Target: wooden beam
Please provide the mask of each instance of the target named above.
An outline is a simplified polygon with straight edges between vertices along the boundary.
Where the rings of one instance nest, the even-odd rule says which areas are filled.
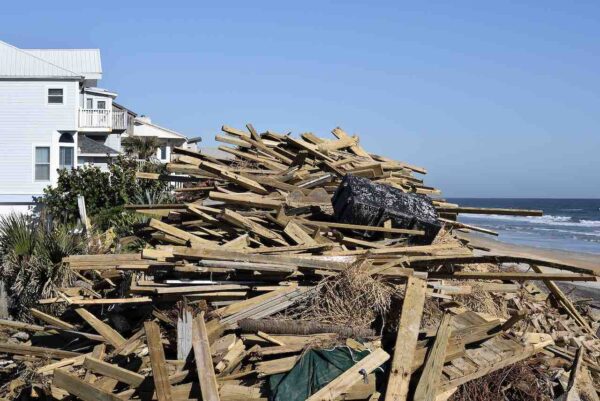
[[[509,215],[514,216],[543,216],[543,210],[514,209],[494,208],[463,207],[438,207],[437,210],[441,213],[446,213],[479,214]]]
[[[575,322],[590,334],[595,335],[595,333],[589,325],[583,316],[581,316],[575,307],[568,298],[562,291],[553,281],[549,280],[544,280],[544,283],[548,289],[567,312],[575,321]],[[539,267],[535,265],[531,265],[531,267],[536,273],[543,274],[543,271]]]
[[[398,326],[398,330],[387,388],[385,397],[385,401],[403,401],[407,399],[413,363],[424,305],[426,293],[426,280],[412,276],[408,278],[400,319]]]
[[[597,277],[592,275],[561,273],[544,273],[522,272],[469,272],[460,271],[451,273],[443,272],[429,272],[429,278],[464,280],[513,280],[517,281],[538,280],[572,281],[597,281]]]
[[[84,308],[78,308],[74,311],[83,319],[110,344],[115,348],[123,344],[126,340],[118,332],[95,316]]]
[[[494,264],[513,263],[521,263],[530,265],[532,264],[580,273],[600,276],[600,274],[591,269],[583,268],[573,265],[566,264],[555,260],[546,260],[519,256],[487,254],[489,255],[467,256],[458,256],[454,255],[442,256],[418,256],[410,257],[409,260],[411,267],[427,267],[433,265],[472,264],[490,263]]]
[[[56,369],[54,372],[54,377],[52,383],[55,386],[62,389],[84,401],[123,401],[121,398],[102,389],[98,386],[86,382],[73,375],[71,375],[61,369]]]
[[[188,232],[172,226],[168,224],[162,222],[156,219],[150,219],[149,226],[155,229],[183,240],[188,241],[194,246],[204,246],[209,245],[216,246],[213,242],[203,239]]]
[[[197,369],[200,386],[203,401],[220,401],[218,387],[213,365],[210,348],[210,344],[207,331],[204,320],[204,312],[201,312],[194,320],[192,328],[192,343]]]
[[[86,357],[84,360],[83,366],[90,371],[118,380],[120,382],[128,384],[133,387],[138,387],[145,380],[145,376],[103,361],[92,357]]]
[[[333,222],[313,221],[305,220],[303,219],[299,221],[305,225],[317,227],[347,229],[351,230],[366,231],[380,232],[401,234],[418,235],[425,235],[424,231],[420,230],[401,229],[395,228],[390,228],[373,226],[359,225],[340,223]]]
[[[172,401],[172,391],[169,379],[164,351],[161,339],[159,326],[154,322],[148,321],[144,323],[144,327],[150,356],[150,360],[155,388],[158,401]]]
[[[42,321],[47,323],[52,326],[60,327],[62,329],[71,330],[75,330],[75,326],[70,323],[65,322],[56,317],[43,312],[34,308],[30,308],[29,310],[32,316]]]
[[[449,339],[452,329],[450,325],[452,320],[452,314],[445,313],[439,326],[435,339],[428,356],[416,389],[413,397],[414,401],[434,401],[438,392],[437,390],[441,376]]]
[[[37,357],[45,357],[49,358],[58,359],[74,357],[80,356],[81,354],[76,352],[68,351],[57,349],[26,345],[20,344],[4,343],[0,343],[0,353],[4,353],[20,355],[25,355]]]

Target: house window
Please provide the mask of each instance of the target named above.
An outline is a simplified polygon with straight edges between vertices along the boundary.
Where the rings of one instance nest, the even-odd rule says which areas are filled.
[[[89,109],[93,109],[93,99],[91,98],[87,98],[86,101],[86,108]]]
[[[50,178],[50,147],[35,147],[35,181],[48,181]]]
[[[62,145],[59,148],[59,169],[73,169],[74,165],[74,149],[73,142],[74,144],[73,136],[68,133],[62,133],[59,139],[59,143]],[[72,145],[66,145],[70,143]]]
[[[106,109],[106,101],[98,101],[97,104],[97,108],[102,110]]]
[[[48,104],[63,104],[63,89],[61,88],[49,88],[48,91]]]
[[[167,150],[166,145],[161,145],[159,149],[159,158],[162,160],[166,160],[167,158]]]
[[[71,146],[61,146],[59,149],[59,169],[73,169],[74,165],[74,148]]]

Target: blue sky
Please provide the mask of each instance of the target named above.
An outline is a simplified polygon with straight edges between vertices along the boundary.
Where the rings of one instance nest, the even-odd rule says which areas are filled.
[[[326,136],[336,125],[360,136],[362,145],[370,151],[423,166],[430,170],[425,182],[442,189],[446,196],[511,197],[600,197],[600,1],[483,2],[479,1],[404,2],[400,1],[348,2],[315,1],[193,2],[110,1],[94,2],[9,2],[3,3],[0,18],[0,39],[23,48],[101,48],[104,74],[101,86],[119,92],[118,101],[141,114],[150,115],[155,122],[192,136],[203,135],[205,145],[214,146],[214,137],[223,123],[241,127],[249,121],[259,130],[299,133],[309,131]]]

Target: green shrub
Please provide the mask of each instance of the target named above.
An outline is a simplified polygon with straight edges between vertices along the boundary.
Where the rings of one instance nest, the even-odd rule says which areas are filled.
[[[84,195],[88,216],[99,229],[104,231],[110,227],[110,222],[125,212],[123,206],[129,203],[141,203],[145,204],[158,200],[166,202],[171,200],[169,183],[156,180],[138,180],[135,176],[138,166],[136,159],[122,155],[109,162],[108,171],[101,171],[98,167],[92,166],[79,167],[73,170],[60,170],[57,186],[44,188],[44,195],[37,200],[43,204],[47,212],[55,219],[66,224],[74,224],[79,218],[77,199],[78,195]],[[163,164],[146,162],[140,170],[145,172],[166,173],[166,169]]]

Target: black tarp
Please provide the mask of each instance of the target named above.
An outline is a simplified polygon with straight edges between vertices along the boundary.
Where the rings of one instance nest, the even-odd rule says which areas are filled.
[[[411,193],[406,193],[392,186],[374,183],[369,179],[348,174],[344,178],[332,198],[332,204],[334,208],[334,215],[337,222],[360,225],[381,226],[387,220],[391,220],[394,228],[414,229],[426,231],[424,236],[414,236],[411,242],[421,244],[430,244],[441,228],[441,224],[438,219],[438,214],[430,198],[426,195]],[[367,231],[360,233],[366,238],[374,238],[382,233]]]

